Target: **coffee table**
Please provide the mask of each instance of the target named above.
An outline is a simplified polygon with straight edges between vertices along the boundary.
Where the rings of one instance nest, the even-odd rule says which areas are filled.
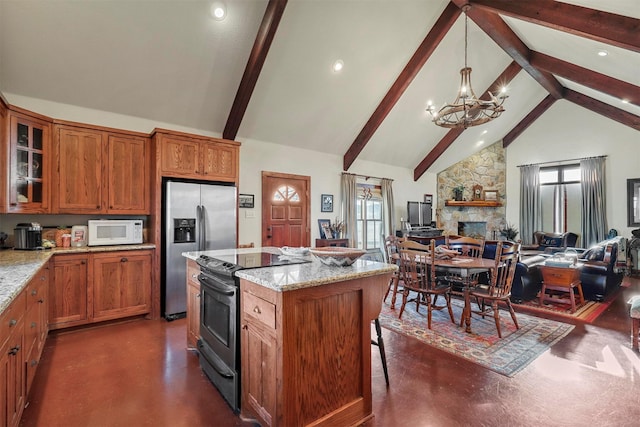
[[[542,307],[545,301],[563,303],[567,303],[567,298],[558,296],[547,295],[546,291],[550,290],[562,292],[568,292],[571,305],[571,312],[574,313],[576,309],[576,295],[574,290],[577,290],[580,305],[584,304],[584,298],[580,278],[579,264],[575,266],[565,267],[539,266],[543,280],[542,288],[540,292],[539,302]]]

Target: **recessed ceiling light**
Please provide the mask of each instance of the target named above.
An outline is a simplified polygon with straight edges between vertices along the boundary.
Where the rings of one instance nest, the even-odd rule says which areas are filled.
[[[344,65],[344,62],[341,60],[336,60],[333,64],[332,68],[334,72],[339,72],[343,69]]]
[[[226,16],[226,6],[223,2],[217,1],[213,3],[212,2],[210,9],[210,13],[212,18],[219,21],[223,20]]]
[[[602,57],[608,56],[608,51],[604,50],[599,50],[597,54]]]

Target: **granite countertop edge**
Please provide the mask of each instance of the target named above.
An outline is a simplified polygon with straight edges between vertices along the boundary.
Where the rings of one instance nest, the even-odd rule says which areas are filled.
[[[59,254],[90,253],[134,250],[155,249],[156,245],[148,243],[147,244],[83,247],[57,248],[33,251],[11,250],[0,251],[0,314],[2,314],[11,303],[27,285],[31,279],[35,276],[39,269],[47,263],[52,256]]]
[[[237,277],[247,280],[278,292],[283,292],[322,285],[394,272],[399,269],[396,265],[360,259],[350,266],[341,267],[325,265],[315,258],[307,257],[312,262],[282,266],[247,269],[240,270],[235,273]],[[278,247],[263,247],[261,248],[235,249],[189,252],[181,253],[187,259],[195,260],[201,255],[206,255],[211,257],[263,251],[275,254],[282,254]]]

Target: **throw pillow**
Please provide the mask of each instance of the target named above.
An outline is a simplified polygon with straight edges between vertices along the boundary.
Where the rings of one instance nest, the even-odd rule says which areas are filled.
[[[545,236],[542,241],[542,246],[553,247],[560,247],[562,244],[562,237],[549,237]]]

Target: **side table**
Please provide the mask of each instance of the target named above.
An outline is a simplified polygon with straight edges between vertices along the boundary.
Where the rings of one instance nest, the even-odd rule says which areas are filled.
[[[544,265],[539,267],[543,280],[542,288],[540,292],[539,302],[542,307],[545,301],[567,303],[566,298],[555,296],[547,295],[547,290],[563,292],[568,292],[571,305],[571,313],[575,312],[576,308],[576,297],[574,289],[577,289],[580,305],[584,304],[584,298],[580,278],[580,271],[577,266],[567,267],[553,267]]]
[[[316,239],[315,246],[319,248],[320,247],[348,247],[349,243],[349,239]]]

